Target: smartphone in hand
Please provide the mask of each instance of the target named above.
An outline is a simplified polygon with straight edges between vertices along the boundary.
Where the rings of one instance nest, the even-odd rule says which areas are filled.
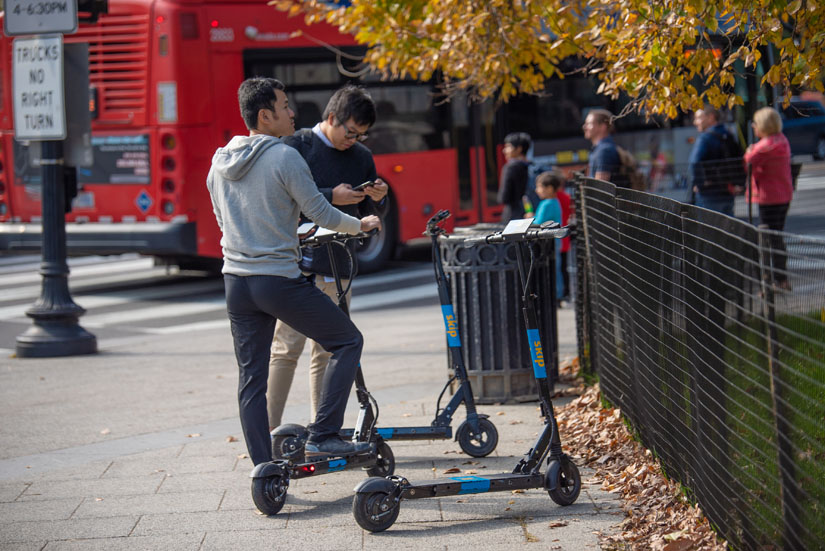
[[[373,186],[377,184],[373,181],[366,181],[359,185],[352,188],[353,191],[362,191],[367,187]]]

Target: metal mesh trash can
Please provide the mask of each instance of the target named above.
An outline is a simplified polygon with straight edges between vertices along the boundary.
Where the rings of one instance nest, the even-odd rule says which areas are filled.
[[[514,243],[475,246],[471,248],[463,247],[463,240],[471,236],[486,235],[503,227],[499,225],[484,224],[456,230],[455,234],[441,236],[440,245],[444,270],[450,278],[451,297],[458,321],[465,363],[477,403],[514,402],[536,400],[538,396],[527,339],[521,303],[521,291]],[[538,314],[544,355],[550,359],[547,372],[552,392],[553,384],[558,378],[558,357],[555,290],[555,259],[552,241],[541,241],[535,245],[539,257],[534,268],[534,276],[541,301]]]

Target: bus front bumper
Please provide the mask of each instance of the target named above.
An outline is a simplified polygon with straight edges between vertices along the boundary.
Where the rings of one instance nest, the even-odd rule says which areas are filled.
[[[133,252],[150,255],[197,255],[196,224],[193,222],[181,223],[156,222],[139,223],[66,223],[66,233],[67,255],[109,255]],[[0,223],[0,253],[28,253],[40,251],[42,242],[42,224]]]

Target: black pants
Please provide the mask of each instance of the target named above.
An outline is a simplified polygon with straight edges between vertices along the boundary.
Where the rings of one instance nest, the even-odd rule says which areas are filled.
[[[771,254],[773,269],[773,280],[779,283],[787,281],[787,253],[784,241],[783,236],[771,234],[770,239]],[[789,210],[789,203],[784,204],[766,205],[759,205],[759,211],[760,223],[768,226],[769,229],[777,231],[783,231],[788,210]]]
[[[570,276],[568,270],[568,263],[569,252],[560,252],[560,266],[562,277],[563,286],[562,293],[562,297],[566,300],[570,301]]]
[[[275,276],[240,276],[224,274],[227,307],[239,370],[239,387],[238,394],[241,424],[251,460],[255,465],[272,460],[267,410],[266,395],[270,353],[275,323],[278,318],[318,343],[332,355],[324,376],[322,396],[315,422],[308,427],[311,440],[318,442],[338,433],[342,426],[347,401],[353,384],[363,345],[363,337],[353,323],[335,303],[304,276],[293,279]]]

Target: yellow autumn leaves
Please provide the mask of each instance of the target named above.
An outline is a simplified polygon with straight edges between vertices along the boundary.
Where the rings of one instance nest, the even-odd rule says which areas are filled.
[[[779,1],[775,0],[446,0],[354,0],[345,8],[317,0],[274,0],[270,3],[280,10],[304,16],[309,23],[325,21],[354,36],[358,42],[369,46],[364,61],[383,76],[427,79],[439,71],[450,90],[464,90],[474,97],[506,100],[515,94],[542,92],[547,78],[564,76],[569,67],[563,62],[573,55],[584,61],[586,71],[601,80],[599,92],[614,97],[623,92],[636,99],[631,108],[650,114],[677,116],[678,110],[696,109],[705,101],[717,106],[742,104],[734,89],[736,76],[766,60],[767,45],[776,47],[772,65],[759,72],[763,83],[777,86],[789,95],[793,87],[823,90],[823,66],[825,62],[825,2],[810,0]]]

